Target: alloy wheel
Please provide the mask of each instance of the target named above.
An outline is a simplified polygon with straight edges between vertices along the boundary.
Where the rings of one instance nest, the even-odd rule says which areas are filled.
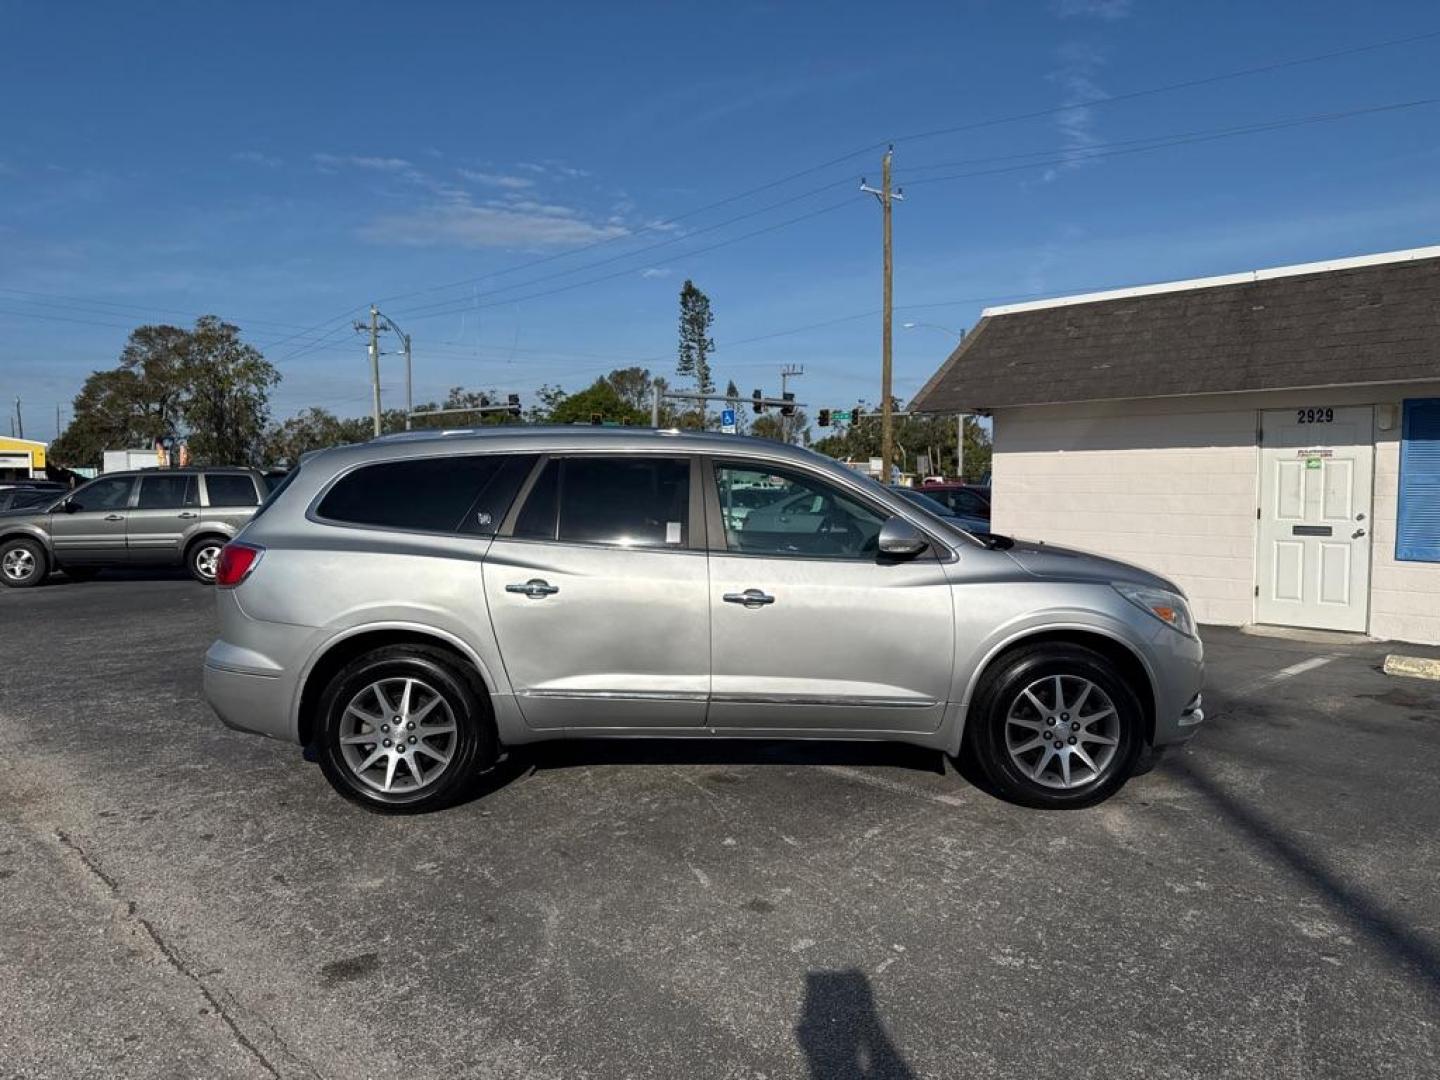
[[[36,572],[37,566],[33,553],[24,547],[15,547],[5,552],[0,562],[0,570],[8,580],[16,582],[26,581]]]
[[[1120,716],[1114,702],[1099,685],[1079,675],[1051,675],[1034,681],[1016,696],[1005,718],[1005,741],[1010,758],[1022,774],[1034,782],[1050,788],[1071,790],[1093,784],[1106,772],[1116,756],[1120,740]]]
[[[198,574],[208,580],[212,580],[216,577],[222,546],[217,544],[206,544],[197,550],[194,560],[194,568]]]
[[[371,789],[388,794],[409,794],[433,784],[448,767],[457,747],[457,725],[449,704],[433,686],[414,677],[393,677],[370,683],[353,696],[342,714],[338,736],[342,758],[353,775]]]

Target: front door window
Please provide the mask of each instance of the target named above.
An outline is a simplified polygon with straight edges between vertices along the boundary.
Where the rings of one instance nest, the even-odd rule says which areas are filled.
[[[873,558],[877,552],[877,538],[886,518],[848,494],[816,478],[799,473],[755,467],[733,466],[717,462],[714,471],[727,549],[731,553],[808,558]]]

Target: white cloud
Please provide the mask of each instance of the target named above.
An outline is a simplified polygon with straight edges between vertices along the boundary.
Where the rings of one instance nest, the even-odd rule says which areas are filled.
[[[1108,96],[1095,79],[1105,62],[1105,57],[1093,47],[1080,42],[1070,42],[1061,46],[1058,54],[1062,66],[1049,77],[1061,88],[1063,111],[1057,115],[1056,122],[1062,141],[1062,164],[1047,171],[1044,176],[1045,181],[1054,180],[1062,171],[1079,167],[1100,142],[1094,127],[1094,109],[1086,104]]]
[[[657,279],[669,277],[671,273],[670,268],[666,267],[649,267],[640,271],[640,276],[645,279]]]
[[[252,150],[240,151],[231,154],[231,160],[238,162],[257,165],[272,169],[280,167],[284,162],[281,158]]]
[[[334,170],[347,167],[367,170],[389,172],[403,172],[414,168],[406,159],[360,155],[336,155],[325,153],[312,154],[312,159],[321,169]]]
[[[587,221],[571,208],[525,203],[472,205],[456,202],[425,207],[413,212],[382,216],[361,229],[361,235],[372,242],[416,246],[452,246],[476,248],[541,248],[584,244],[626,235],[629,230],[622,226]]]
[[[458,170],[459,175],[472,182],[494,187],[510,190],[519,190],[534,187],[535,181],[526,177],[503,174],[489,173],[462,168]]]
[[[1131,12],[1132,0],[1056,0],[1055,9],[1061,18],[1084,17],[1113,21],[1128,17]]]

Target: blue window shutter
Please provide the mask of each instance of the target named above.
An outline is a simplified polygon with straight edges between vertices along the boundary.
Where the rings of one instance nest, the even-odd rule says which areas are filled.
[[[1404,407],[1400,460],[1396,560],[1440,562],[1440,398],[1405,400]]]

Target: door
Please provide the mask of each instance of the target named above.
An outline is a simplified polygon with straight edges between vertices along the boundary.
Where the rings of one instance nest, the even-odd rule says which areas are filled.
[[[1258,538],[1256,620],[1263,623],[1359,632],[1367,628],[1370,559],[1373,411],[1370,407],[1325,407],[1265,411],[1262,416],[1260,503]]]
[[[485,592],[502,659],[526,722],[537,728],[615,729],[701,726],[704,719],[710,671],[707,566],[699,529],[698,467],[687,456],[589,455],[542,460],[488,551],[484,563]]]
[[[196,474],[156,472],[141,476],[134,508],[129,511],[126,526],[127,549],[131,563],[152,564],[177,564],[181,559],[181,543],[186,530],[196,523],[200,514]]]
[[[126,525],[134,479],[131,475],[100,478],[76,490],[64,505],[67,509],[57,508],[50,516],[50,529],[53,547],[60,562],[74,565],[90,563],[110,565],[127,562]]]
[[[954,614],[951,588],[933,551],[903,562],[878,557],[877,536],[890,512],[823,476],[759,463],[717,458],[711,464],[708,517],[717,523],[711,534],[710,581],[712,676],[708,726],[719,729],[828,729],[840,731],[929,732],[939,727],[950,689],[954,658]],[[736,495],[753,489],[776,492],[771,507],[735,512]]]

